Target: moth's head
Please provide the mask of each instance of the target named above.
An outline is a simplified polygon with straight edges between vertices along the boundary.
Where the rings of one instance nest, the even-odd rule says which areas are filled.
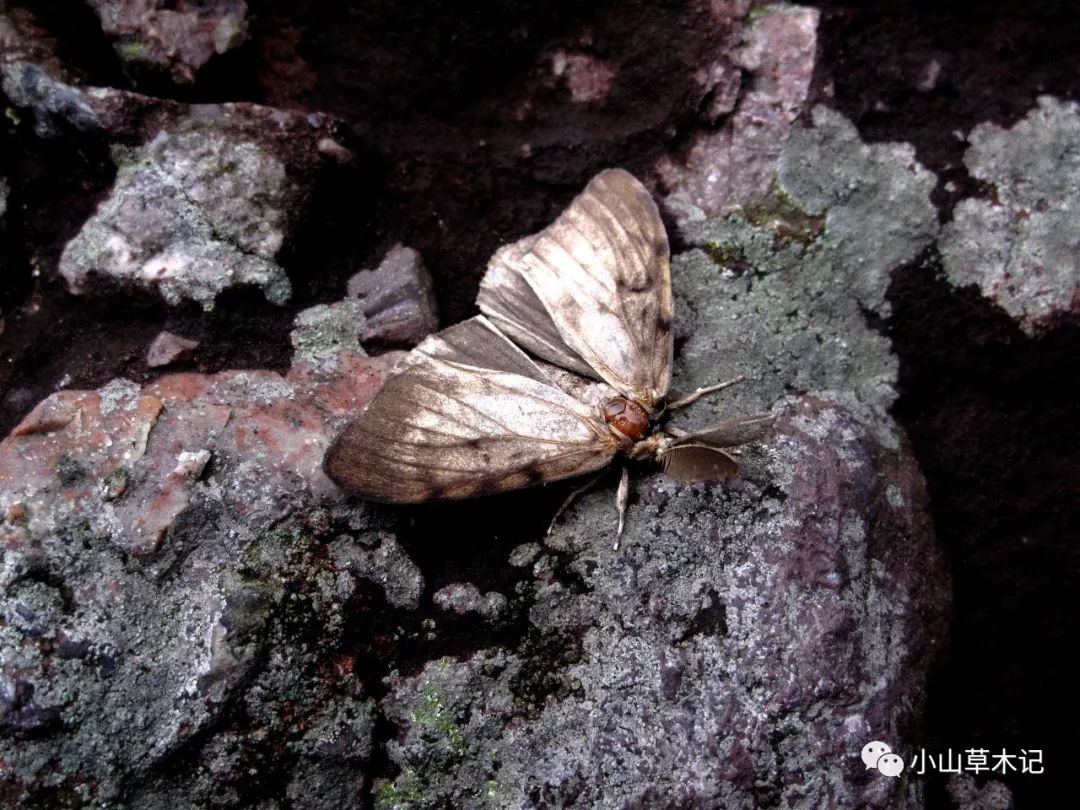
[[[604,404],[602,411],[605,422],[620,435],[633,442],[637,442],[645,436],[649,429],[650,423],[649,413],[639,403],[624,397],[614,397]]]

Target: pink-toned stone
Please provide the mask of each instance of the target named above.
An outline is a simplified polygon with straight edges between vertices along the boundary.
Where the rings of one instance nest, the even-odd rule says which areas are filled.
[[[247,4],[242,0],[216,0],[210,3],[201,0],[88,0],[100,17],[103,31],[116,41],[116,50],[123,60],[168,72],[177,83],[193,83],[197,72],[214,56],[225,52],[245,41],[247,25]]]
[[[618,72],[614,67],[589,54],[558,51],[552,56],[552,71],[555,76],[561,78],[570,92],[572,101],[576,103],[585,103],[603,100],[609,93]]]
[[[162,331],[157,335],[148,348],[146,362],[149,367],[154,368],[170,365],[188,359],[199,345],[198,341],[189,339],[167,331]]]
[[[733,109],[731,117],[720,130],[699,133],[682,163],[666,155],[655,168],[668,193],[663,203],[679,224],[717,215],[727,207],[744,204],[768,192],[775,174],[778,157],[791,127],[806,102],[815,63],[819,12],[815,9],[792,6],[768,8],[755,18],[747,31],[746,45],[733,55],[734,63],[744,71],[740,86],[747,88]],[[713,119],[731,105],[722,86],[715,110],[706,110],[706,118]],[[715,78],[707,72],[702,76],[706,83],[734,82],[731,78],[722,79],[723,67],[714,64]]]
[[[245,470],[229,496],[232,508],[243,514],[260,497],[282,500],[301,493],[335,498],[338,490],[321,470],[322,455],[339,428],[369,401],[401,355],[395,352],[375,359],[343,352],[330,364],[296,366],[285,375],[269,371],[230,371],[209,375],[187,373],[168,375],[143,387],[117,380],[97,391],[59,391],[42,402],[0,443],[0,513],[8,518],[0,543],[23,545],[79,520],[127,552],[143,556],[159,550],[209,468],[215,465]]]
[[[694,77],[703,87],[708,96],[703,114],[706,121],[711,124],[716,123],[721,117],[730,113],[735,109],[742,81],[742,72],[739,67],[725,60],[720,60],[698,70]]]

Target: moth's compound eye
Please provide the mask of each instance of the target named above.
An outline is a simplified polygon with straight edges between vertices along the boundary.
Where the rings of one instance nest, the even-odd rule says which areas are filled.
[[[635,402],[622,397],[610,399],[603,407],[603,414],[605,421],[621,434],[632,440],[636,441],[644,437],[649,427],[649,417],[647,412],[642,406]]]

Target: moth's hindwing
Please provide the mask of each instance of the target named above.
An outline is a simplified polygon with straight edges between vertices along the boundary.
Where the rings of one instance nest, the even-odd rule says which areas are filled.
[[[738,470],[738,462],[721,448],[703,444],[693,445],[675,445],[668,449],[661,459],[662,467],[665,474],[675,480],[683,482],[706,481],[719,481],[735,475]]]
[[[345,430],[328,450],[323,467],[332,479],[368,499],[399,503],[412,503],[436,499],[455,499],[500,492],[595,471],[609,464],[619,445],[593,408],[557,389],[531,360],[480,316],[426,338],[403,362],[400,373],[388,380],[366,409]]]
[[[500,249],[492,258],[477,300],[481,310],[515,341],[538,356],[569,369],[599,377],[627,397],[652,406],[666,393],[670,382],[673,345],[671,333],[672,309],[668,238],[654,201],[641,183],[622,169],[602,171],[554,222],[543,231]]]
[[[762,438],[774,420],[771,414],[760,414],[754,416],[732,418],[715,424],[700,431],[681,437],[672,443],[660,459],[665,474],[678,481],[710,481],[723,480],[738,473],[738,461],[724,449],[738,446]]]

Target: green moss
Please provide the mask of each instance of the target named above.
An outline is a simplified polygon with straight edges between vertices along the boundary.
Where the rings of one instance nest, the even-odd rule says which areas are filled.
[[[402,810],[421,804],[423,800],[423,794],[420,788],[415,770],[407,767],[395,781],[385,781],[381,783],[375,792],[375,806],[377,810]]]
[[[745,206],[744,213],[746,220],[755,226],[772,230],[775,236],[776,247],[780,247],[789,242],[797,242],[805,245],[815,241],[823,233],[825,225],[824,217],[814,217],[797,206],[779,184],[775,184],[769,193]]]
[[[744,251],[740,246],[716,241],[708,241],[703,248],[712,261],[723,269],[731,270],[739,275],[751,268]]]
[[[450,750],[456,755],[464,753],[466,747],[462,730],[458,724],[451,718],[450,713],[445,706],[440,692],[436,687],[429,685],[423,691],[417,704],[410,712],[410,717],[413,722],[429,727],[445,739]]]
[[[131,62],[136,61],[146,61],[149,56],[148,49],[143,43],[133,40],[117,42],[114,47],[117,54],[123,61]]]

